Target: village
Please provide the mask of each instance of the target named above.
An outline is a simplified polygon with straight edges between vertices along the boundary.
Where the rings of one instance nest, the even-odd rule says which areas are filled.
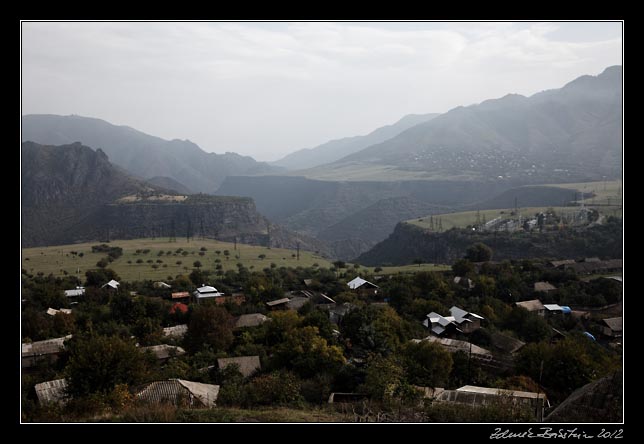
[[[326,408],[348,421],[373,421],[403,405],[409,417],[450,422],[465,417],[541,423],[584,407],[586,414],[607,414],[601,408],[589,413],[582,403],[607,393],[576,393],[592,382],[610,380],[620,373],[622,342],[622,260],[610,259],[493,261],[472,262],[465,257],[449,271],[386,275],[374,273],[354,276],[351,269],[299,268],[274,267],[252,272],[244,267],[218,275],[204,267],[167,281],[122,281],[109,269],[89,271],[83,284],[72,277],[34,276],[25,279],[23,292],[22,345],[23,400],[30,420],[52,417],[62,421],[107,411],[118,417],[138,409],[170,404],[177,411],[233,407],[255,408],[280,405],[301,409]],[[577,404],[565,401],[575,391]]]

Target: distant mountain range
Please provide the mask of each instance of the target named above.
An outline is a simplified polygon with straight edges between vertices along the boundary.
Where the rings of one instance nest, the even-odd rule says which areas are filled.
[[[382,174],[382,168],[387,167],[392,175],[416,174],[417,178],[433,179],[437,178],[518,180],[524,183],[539,183],[596,180],[602,180],[604,176],[613,178],[621,175],[622,153],[622,66],[612,66],[597,76],[582,76],[566,84],[563,88],[544,91],[529,97],[514,94],[466,107],[458,107],[427,122],[416,125],[387,140],[344,157],[336,162],[305,172],[306,177],[348,179],[342,171],[361,177],[360,170],[372,170],[376,172],[373,179]]]
[[[213,193],[228,175],[249,175],[276,172],[280,169],[255,160],[250,157],[232,153],[218,154],[205,152],[197,145],[187,140],[166,140],[146,134],[126,126],[117,126],[99,119],[78,116],[40,115],[24,115],[22,119],[22,140],[48,145],[62,145],[79,142],[94,148],[99,148],[105,152],[114,164],[124,168],[130,173],[143,179],[153,178],[157,176],[167,177],[177,182],[180,188],[194,192]]]
[[[306,169],[333,162],[337,160],[375,144],[383,142],[418,124],[429,121],[440,115],[436,113],[430,113],[428,114],[411,114],[404,117],[394,124],[379,128],[364,136],[356,136],[333,140],[313,148],[299,150],[288,155],[281,159],[270,164],[293,170]]]

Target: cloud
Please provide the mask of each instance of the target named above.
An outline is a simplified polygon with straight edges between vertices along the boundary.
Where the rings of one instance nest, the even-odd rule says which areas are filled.
[[[167,138],[190,138],[208,151],[236,151],[263,159],[274,158],[296,149],[314,146],[329,139],[366,133],[410,113],[443,112],[459,105],[466,105],[512,92],[530,94],[544,89],[558,87],[582,74],[597,74],[607,66],[621,62],[621,25],[613,23],[580,26],[563,23],[437,23],[297,22],[275,23],[236,22],[190,23],[28,22],[22,24],[22,82],[23,112],[91,115]]]

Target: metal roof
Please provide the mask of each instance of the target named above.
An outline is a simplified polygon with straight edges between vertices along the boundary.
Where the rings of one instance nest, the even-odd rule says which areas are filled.
[[[526,346],[524,342],[499,332],[492,332],[490,336],[491,344],[495,347],[507,353],[513,353],[517,351],[524,346]]]
[[[220,387],[218,385],[206,384],[179,379],[170,379],[168,380],[151,382],[144,388],[137,393],[137,398],[150,402],[158,403],[167,402],[177,405],[182,399],[186,401],[192,406],[196,402],[206,407],[214,407],[217,399]]]
[[[475,393],[491,395],[499,395],[517,397],[521,398],[544,399],[547,397],[544,393],[529,392],[496,388],[482,387],[466,385],[460,388],[456,389],[456,391],[463,392]]]
[[[65,390],[67,386],[66,379],[62,378],[37,384],[34,387],[39,401],[41,404],[52,403],[64,403],[65,399]]]
[[[365,284],[369,284],[371,286],[375,288],[379,288],[377,285],[365,280],[360,277],[357,277],[347,283],[350,289],[356,289],[360,287]]]
[[[73,337],[71,334],[66,336],[47,340],[30,343],[22,343],[22,357],[33,356],[58,353],[64,349],[64,341]]]
[[[295,310],[299,310],[302,306],[308,302],[309,302],[309,298],[305,297],[294,297],[288,300],[290,301],[286,304],[289,309]]]
[[[562,311],[562,307],[557,304],[544,304],[544,308],[549,311]]]
[[[277,305],[284,304],[289,302],[289,298],[283,298],[281,299],[275,300],[265,303],[270,307],[275,306]]]
[[[616,331],[622,331],[623,326],[623,322],[622,317],[616,317],[612,318],[608,318],[602,320],[611,330]]]
[[[472,354],[483,355],[491,355],[491,352],[483,348],[466,341],[464,341],[446,338],[440,338],[433,336],[429,336],[421,340],[424,341],[435,342],[440,344],[445,347],[451,352],[462,351],[469,353],[471,349]]]
[[[540,291],[544,292],[556,290],[556,287],[551,284],[548,282],[535,282],[534,285],[534,291]]]
[[[237,320],[235,324],[235,328],[249,327],[253,327],[258,326],[270,319],[266,316],[260,313],[255,313],[251,314],[245,314],[240,316]]]
[[[143,350],[149,350],[160,360],[169,358],[173,356],[180,356],[186,353],[183,348],[166,344],[162,344],[160,345],[150,346],[146,347],[142,347]]]
[[[81,287],[77,287],[76,289],[66,290],[64,292],[66,297],[71,297],[80,296],[84,295],[85,291],[85,288]]]
[[[69,314],[71,314],[72,310],[70,309],[62,308],[59,310],[58,310],[51,308],[47,308],[49,309],[45,312],[49,315],[54,316],[58,313]]]
[[[256,371],[261,369],[260,361],[258,354],[253,356],[247,356],[228,358],[221,358],[217,360],[218,368],[223,369],[229,365],[236,364],[239,366],[239,371],[244,377],[248,377]]]
[[[154,287],[155,288],[167,288],[165,289],[171,288],[171,285],[168,284],[164,282],[160,281],[156,282],[155,281],[153,285]]]
[[[176,337],[183,337],[187,332],[188,328],[186,324],[181,324],[175,326],[163,328],[163,331],[165,336]]]
[[[190,293],[186,291],[182,291],[184,292],[175,292],[171,293],[171,298],[174,299],[186,298],[190,296]]]
[[[217,292],[219,291],[215,288],[211,286],[203,286],[198,288],[197,287],[197,292],[202,293],[200,294],[206,293],[210,293]]]
[[[114,289],[117,289],[120,284],[120,283],[115,280],[111,279],[108,283],[104,284],[101,288],[103,288],[106,286],[108,286]]]
[[[546,309],[539,299],[535,299],[533,300],[524,301],[520,302],[516,302],[515,305],[524,308],[529,311],[538,311]]]

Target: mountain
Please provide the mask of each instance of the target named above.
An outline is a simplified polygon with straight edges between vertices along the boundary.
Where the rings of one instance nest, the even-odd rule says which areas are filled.
[[[597,76],[582,76],[560,88],[539,93],[529,97],[513,94],[466,107],[458,107],[427,122],[416,125],[390,139],[347,156],[330,165],[308,172],[307,177],[327,177],[334,171],[350,171],[355,176],[361,169],[379,171],[386,166],[395,170],[390,174],[419,174],[427,178],[458,178],[466,180],[488,178],[519,180],[525,183],[542,183],[602,180],[604,176],[617,177],[621,175],[622,153],[622,66],[611,66]]]
[[[375,144],[380,143],[397,135],[409,128],[418,124],[428,121],[440,115],[435,113],[427,114],[411,114],[404,117],[394,124],[379,128],[364,136],[356,136],[333,140],[313,148],[306,149],[302,149],[290,154],[281,159],[271,163],[273,165],[284,167],[290,170],[306,169],[333,162],[349,154],[354,153]]]
[[[78,116],[38,115],[24,115],[22,119],[22,140],[48,145],[63,145],[80,141],[86,145],[102,149],[109,157],[113,163],[124,168],[132,174],[145,179],[160,176],[168,177],[186,186],[193,192],[213,193],[227,175],[249,175],[274,172],[280,170],[262,162],[257,162],[253,158],[232,153],[218,154],[205,152],[197,145],[187,140],[166,140],[146,134],[126,126],[117,126],[99,119]]]
[[[236,240],[242,243],[266,245],[269,240],[268,229],[270,225],[270,243],[272,247],[300,248],[328,255],[329,251],[322,242],[296,234],[268,222],[256,209],[252,199],[240,197],[180,194],[136,179],[110,163],[106,154],[100,149],[94,150],[80,143],[58,146],[46,146],[30,142],[23,142],[21,152],[21,241],[23,247],[64,244],[109,238],[126,239],[154,236],[182,236],[190,232],[196,237],[201,235],[222,240]]]

